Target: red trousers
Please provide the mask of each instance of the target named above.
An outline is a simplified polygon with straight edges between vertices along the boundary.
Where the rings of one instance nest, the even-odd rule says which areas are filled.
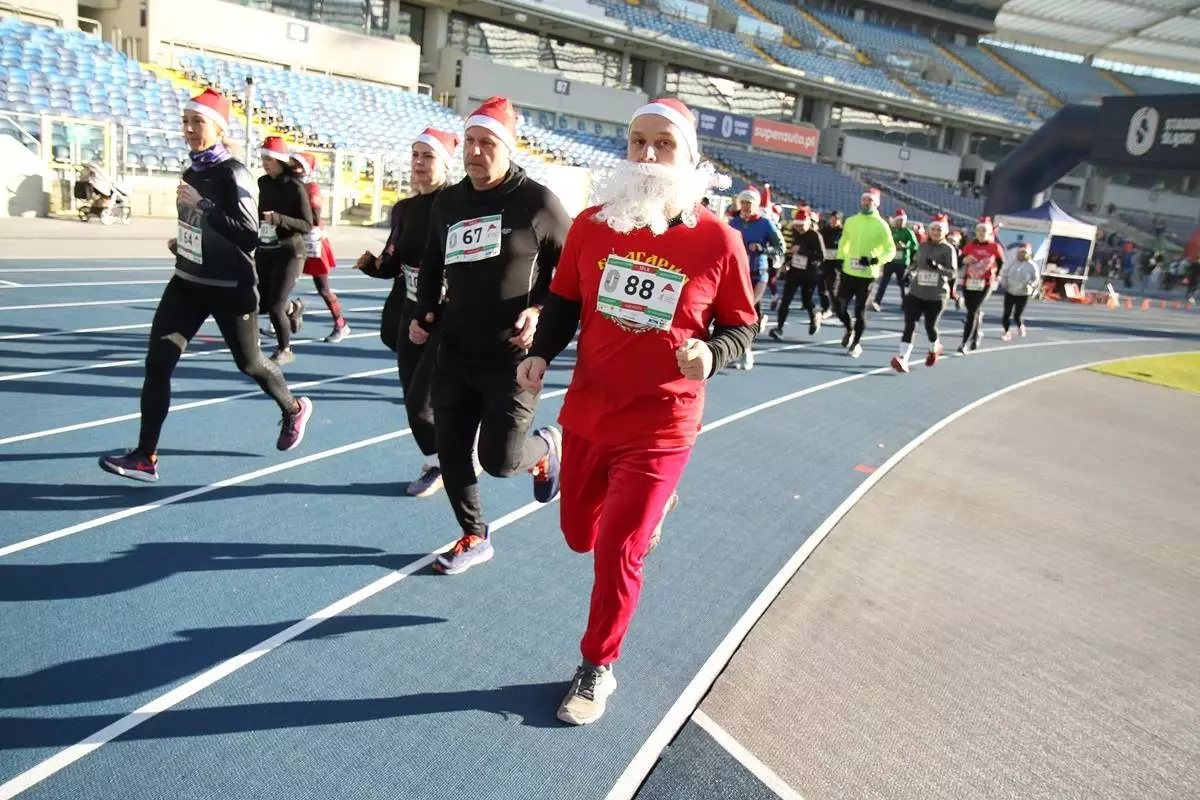
[[[662,520],[669,499],[677,487],[691,454],[692,447],[661,449],[604,447],[564,430],[561,481],[561,526],[568,546],[579,553],[594,552],[594,578],[587,629],[580,644],[583,658],[594,665],[606,665],[618,660],[621,645],[636,609],[643,581],[643,558],[654,530]]]

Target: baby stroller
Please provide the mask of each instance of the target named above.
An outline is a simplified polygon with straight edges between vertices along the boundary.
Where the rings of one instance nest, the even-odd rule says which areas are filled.
[[[90,162],[82,168],[80,177],[74,185],[74,197],[81,202],[78,211],[81,221],[87,222],[94,216],[99,218],[102,225],[108,226],[118,221],[127,226],[131,221],[130,194],[126,187],[111,180],[99,166]]]

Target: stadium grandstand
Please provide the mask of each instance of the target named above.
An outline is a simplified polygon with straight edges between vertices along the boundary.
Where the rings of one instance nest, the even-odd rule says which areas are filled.
[[[320,153],[321,178],[332,185],[338,217],[361,222],[380,221],[389,203],[406,191],[407,142],[427,124],[450,124],[473,103],[492,94],[508,94],[519,108],[522,145],[534,173],[563,185],[599,175],[623,153],[622,125],[630,110],[650,96],[674,95],[700,111],[707,152],[741,184],[769,182],[783,203],[806,201],[820,208],[848,208],[865,185],[882,189],[886,210],[901,205],[922,216],[945,212],[964,225],[980,213],[994,167],[1066,103],[1096,104],[1103,97],[1200,92],[1200,17],[1189,2],[1146,0],[1131,8],[1108,0],[1027,0],[891,4],[834,0],[593,0],[476,2],[447,8],[435,3],[286,0],[199,0],[196,14],[177,15],[168,0],[120,0],[94,6],[59,0],[0,7],[0,133],[29,156],[10,169],[64,177],[81,163],[98,162],[137,184],[149,207],[160,183],[179,170],[183,150],[175,121],[187,93],[208,85],[234,98],[242,115],[235,136],[277,134]],[[1182,238],[1200,215],[1200,183],[1195,175],[1114,174],[1084,165],[1060,179],[1046,194],[1060,205],[1133,238],[1156,238],[1169,246]],[[49,192],[54,212],[68,199]]]

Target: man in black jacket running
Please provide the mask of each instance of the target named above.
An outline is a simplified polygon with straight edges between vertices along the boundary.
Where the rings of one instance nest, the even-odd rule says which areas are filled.
[[[408,330],[413,343],[424,344],[432,326],[437,326],[441,340],[431,388],[437,443],[445,489],[463,535],[452,549],[438,558],[435,568],[446,574],[456,574],[491,559],[494,553],[482,512],[472,453],[478,431],[478,461],[489,474],[504,478],[525,470],[533,473],[535,500],[546,503],[558,496],[561,436],[557,428],[545,427],[530,433],[538,397],[517,385],[516,368],[532,343],[541,309],[571,221],[557,197],[510,161],[516,146],[516,117],[508,99],[493,96],[467,119],[464,141],[466,179],[441,191],[431,211],[429,240],[417,281],[417,316]],[[444,279],[447,299],[438,312]]]

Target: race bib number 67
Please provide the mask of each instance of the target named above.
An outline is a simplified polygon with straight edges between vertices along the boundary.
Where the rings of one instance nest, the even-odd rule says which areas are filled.
[[[502,215],[498,214],[485,217],[457,222],[448,228],[445,246],[444,264],[475,262],[492,258],[501,253]]]
[[[683,286],[686,280],[684,275],[626,258],[610,255],[607,259],[597,299],[597,311],[603,315],[635,327],[659,330],[670,330]]]

